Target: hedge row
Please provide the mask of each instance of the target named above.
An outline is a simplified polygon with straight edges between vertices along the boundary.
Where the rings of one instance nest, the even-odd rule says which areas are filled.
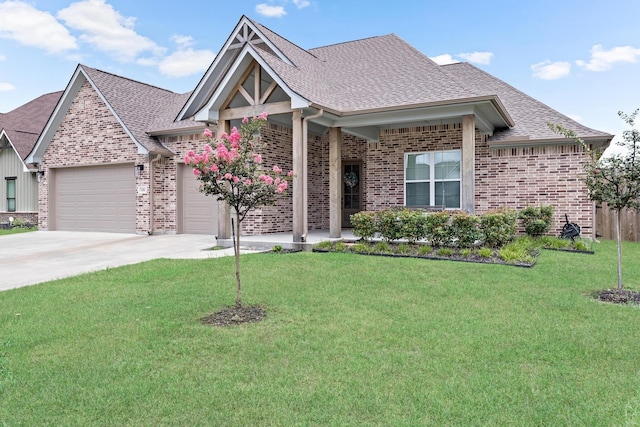
[[[471,248],[479,243],[485,246],[497,248],[501,247],[514,239],[516,233],[518,214],[515,210],[504,209],[496,210],[480,215],[472,215],[465,212],[451,212],[447,211],[431,213],[407,208],[394,208],[376,212],[365,211],[352,215],[351,220],[354,235],[368,240],[379,235],[385,241],[407,240],[412,243],[421,240],[427,241],[433,246],[451,246],[463,248]]]

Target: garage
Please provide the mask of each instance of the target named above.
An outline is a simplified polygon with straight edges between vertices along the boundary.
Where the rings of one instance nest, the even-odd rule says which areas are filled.
[[[199,183],[193,173],[193,168],[181,164],[179,175],[180,180],[179,189],[179,225],[178,232],[186,234],[217,234],[218,230],[218,203],[215,197],[211,196],[207,196],[198,191]]]
[[[135,233],[136,229],[136,196],[135,191],[136,185],[133,164],[120,164],[116,165],[64,168],[55,169],[53,190],[54,212],[51,212],[53,229],[71,231],[85,231]]]

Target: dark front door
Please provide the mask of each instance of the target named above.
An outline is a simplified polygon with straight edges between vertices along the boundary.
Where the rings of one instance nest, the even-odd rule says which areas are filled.
[[[362,167],[362,162],[343,162],[343,185],[342,208],[342,228],[351,228],[350,215],[362,211],[362,181],[361,177]]]

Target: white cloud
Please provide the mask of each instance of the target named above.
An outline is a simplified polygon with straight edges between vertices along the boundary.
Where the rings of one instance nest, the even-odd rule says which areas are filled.
[[[494,55],[492,52],[474,52],[470,53],[461,53],[456,55],[463,58],[470,62],[485,65],[489,65]]]
[[[76,40],[63,25],[58,22],[51,14],[41,11],[22,1],[6,1],[0,4],[0,37],[14,40],[24,45],[38,47],[49,53],[61,53],[78,48]]]
[[[2,61],[6,60],[6,57],[4,55],[0,54],[0,61]]]
[[[640,48],[635,48],[631,46],[625,46],[615,47],[610,50],[604,50],[602,45],[598,44],[592,47],[591,52],[591,58],[589,62],[587,62],[580,60],[576,61],[577,65],[591,71],[605,71],[611,69],[614,64],[619,62],[628,63],[636,63],[640,58]]]
[[[15,90],[15,86],[9,83],[4,82],[0,82],[0,92]]]
[[[181,48],[186,48],[192,46],[194,42],[193,41],[193,37],[184,35],[175,35],[170,38]]]
[[[429,58],[439,65],[444,65],[456,63],[461,62],[456,60],[449,54],[443,54]]]
[[[182,77],[202,72],[209,66],[215,57],[215,52],[208,50],[196,50],[188,48],[183,50],[179,50],[166,57],[160,62],[158,67],[160,72],[165,75],[172,77]]]
[[[80,39],[111,55],[118,60],[124,62],[131,62],[144,52],[150,52],[154,55],[161,55],[165,50],[151,40],[134,32],[135,17],[124,17],[104,0],[84,0],[72,4],[68,7],[59,11],[57,16],[69,27],[83,32]]]
[[[300,9],[307,7],[310,5],[310,1],[306,0],[293,0],[293,3]]]
[[[255,9],[257,13],[266,17],[281,17],[287,14],[285,10],[283,6],[273,6],[263,3],[256,5]]]
[[[545,80],[554,80],[569,76],[571,68],[571,63],[562,61],[552,62],[547,60],[533,65],[532,64],[531,68],[533,72],[533,76]]]
[[[577,122],[582,122],[583,120],[582,116],[581,116],[574,114],[570,114],[566,116],[570,117],[569,118]]]

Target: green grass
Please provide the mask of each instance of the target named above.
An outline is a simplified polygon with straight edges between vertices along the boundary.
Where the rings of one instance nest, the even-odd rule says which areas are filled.
[[[37,231],[37,227],[28,228],[24,227],[13,227],[15,228],[7,229],[0,229],[0,236],[14,234],[24,233],[28,232]]]
[[[595,256],[543,250],[534,269],[522,269],[505,266],[405,258],[369,257],[346,253],[299,253],[276,258],[259,253],[242,257],[245,303],[261,303],[269,312],[261,323],[228,328],[201,325],[198,319],[234,301],[234,274],[233,257],[204,260],[159,260],[0,293],[0,425],[17,426],[50,425],[150,426],[165,425],[373,426],[462,425],[638,425],[640,421],[640,308],[599,303],[588,297],[592,291],[616,285],[615,243],[594,244]],[[626,286],[638,290],[640,283],[640,244],[623,245]]]

